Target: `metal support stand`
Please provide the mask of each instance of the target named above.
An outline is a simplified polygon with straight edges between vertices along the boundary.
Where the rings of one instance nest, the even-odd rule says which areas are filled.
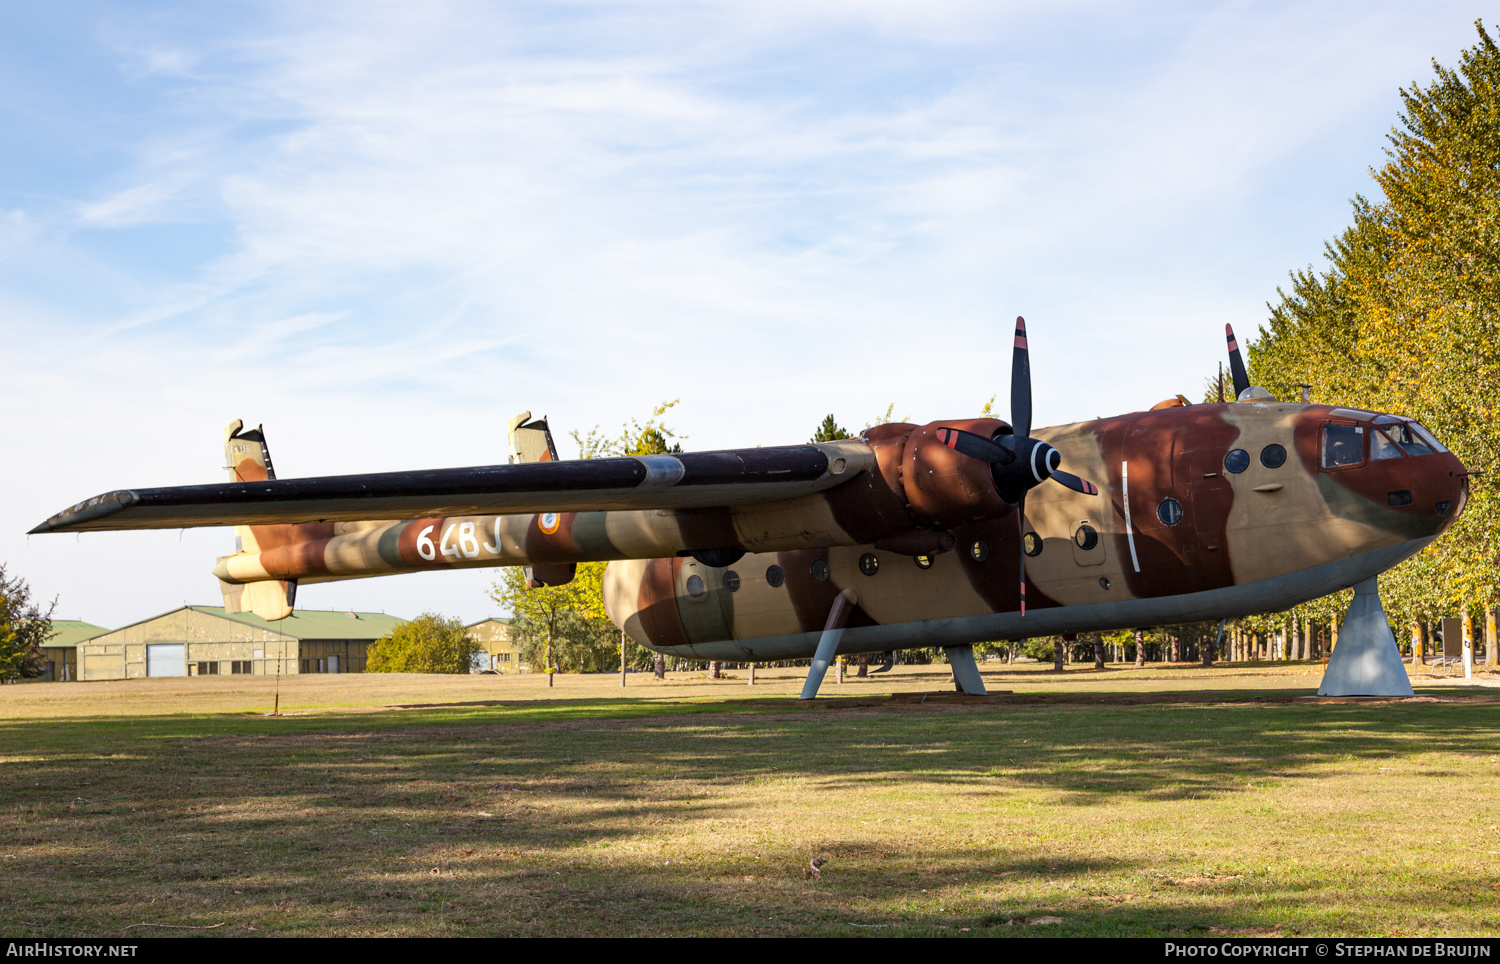
[[[823,678],[833,659],[842,636],[849,616],[857,604],[858,594],[851,588],[845,588],[835,600],[828,617],[807,677],[799,699],[810,700],[816,697]]]
[[[1378,594],[1377,577],[1371,577],[1355,585],[1355,596],[1337,632],[1337,641],[1329,658],[1318,696],[1414,696],[1413,690]]]
[[[972,648],[967,646],[945,647],[945,652],[953,672],[954,680],[959,691],[971,695],[988,695],[979,672]]]

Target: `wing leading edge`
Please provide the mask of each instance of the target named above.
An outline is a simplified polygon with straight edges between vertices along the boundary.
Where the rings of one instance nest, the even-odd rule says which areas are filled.
[[[635,457],[518,464],[156,488],[128,489],[105,493],[64,510],[32,529],[32,533],[284,524],[446,516],[735,506],[778,501],[816,493],[839,485],[875,463],[872,450],[864,442],[855,440],[808,445]]]

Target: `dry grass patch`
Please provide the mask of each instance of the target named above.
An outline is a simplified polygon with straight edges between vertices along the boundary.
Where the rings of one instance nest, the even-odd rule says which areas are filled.
[[[1285,673],[1226,670],[1222,679],[1192,666],[1196,689],[1173,672],[1045,675],[1032,668],[987,675],[1014,696],[982,701],[889,699],[942,683],[940,671],[910,671],[826,691],[854,697],[809,708],[793,702],[798,673],[771,674],[764,688],[691,679],[619,689],[617,679],[564,678],[549,692],[540,678],[311,677],[293,693],[297,717],[253,716],[254,689],[184,690],[206,681],[139,681],[100,699],[93,683],[0,689],[0,928],[15,935],[283,933],[317,935],[621,934],[1474,934],[1500,924],[1500,869],[1492,814],[1500,775],[1490,744],[1500,706],[1493,694],[1444,693],[1421,701],[1334,704],[1298,699]],[[805,872],[812,857],[825,857],[820,880]],[[1431,814],[1444,815],[1441,840],[1431,834]]]

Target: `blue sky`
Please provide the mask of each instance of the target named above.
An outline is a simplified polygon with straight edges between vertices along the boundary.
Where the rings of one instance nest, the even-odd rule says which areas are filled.
[[[187,602],[216,602],[212,557],[230,551],[227,530],[25,538],[25,530],[61,507],[109,488],[221,480],[223,426],[233,418],[264,424],[282,476],[502,462],[506,419],[524,409],[548,414],[559,433],[643,417],[662,399],[682,398],[670,421],[695,449],[802,441],[826,412],[857,428],[886,410],[919,421],[972,414],[991,396],[1008,397],[1008,321],[1027,315],[1040,425],[1144,408],[1177,392],[1194,393],[1219,362],[1225,321],[1249,338],[1290,270],[1316,261],[1368,180],[1399,108],[1397,92],[1474,42],[1473,6],[1439,3],[1094,4],[767,2],[748,3],[352,4],[13,4],[0,7],[0,335],[6,356],[0,440],[8,454],[0,512],[0,557],[70,616],[114,626]],[[300,604],[486,616],[491,574],[478,570],[306,587]]]

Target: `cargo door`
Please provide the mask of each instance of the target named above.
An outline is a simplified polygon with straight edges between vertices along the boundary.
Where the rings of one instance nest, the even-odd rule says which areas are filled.
[[[1181,417],[1172,410],[1141,417],[1127,434],[1122,469],[1122,492],[1128,496],[1135,554],[1132,566],[1160,581],[1178,579],[1183,571],[1197,565],[1196,536],[1192,521],[1186,518],[1191,503],[1186,479],[1178,474],[1178,450],[1180,435],[1175,421]]]
[[[690,643],[704,643],[732,639],[733,609],[731,591],[725,587],[730,582],[738,589],[738,577],[732,570],[709,567],[692,558],[683,558],[676,575],[676,599],[681,622]]]
[[[147,654],[147,677],[183,677],[187,675],[185,655],[185,644],[150,644],[146,646]]]

